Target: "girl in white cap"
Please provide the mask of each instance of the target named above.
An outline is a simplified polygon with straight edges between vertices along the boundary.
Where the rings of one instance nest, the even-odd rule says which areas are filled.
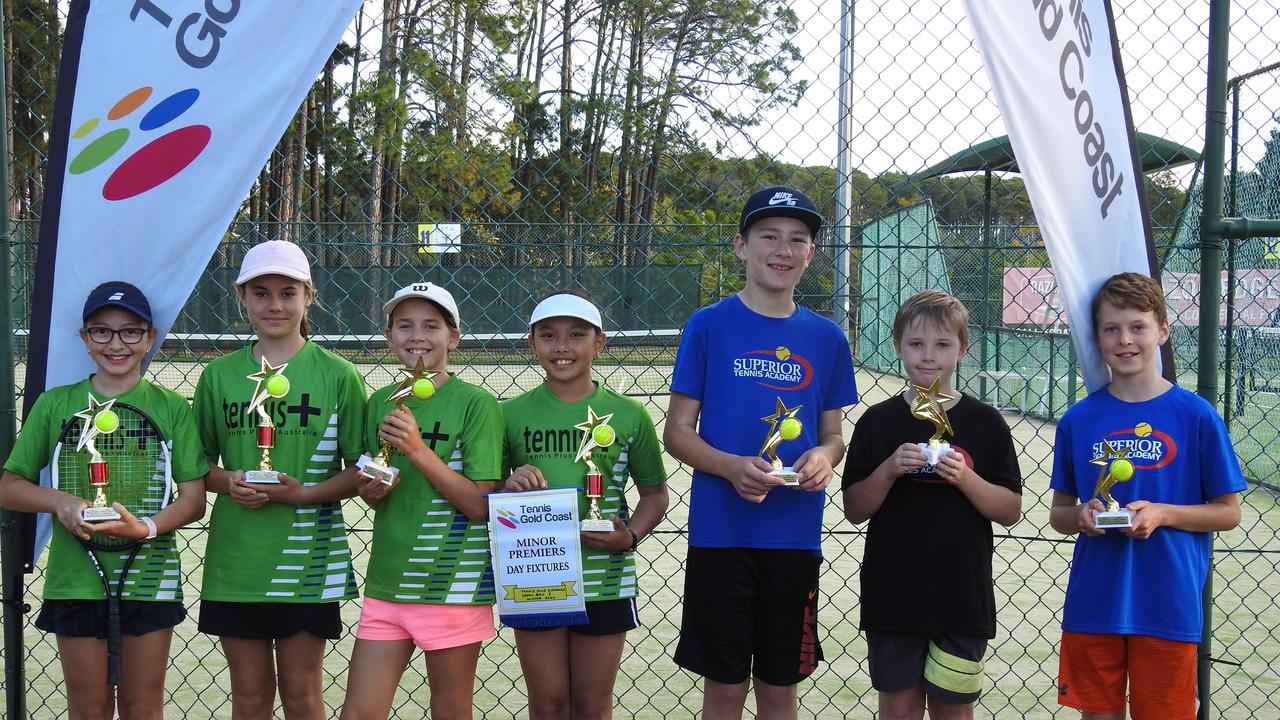
[[[515,629],[515,637],[533,719],[583,717],[610,718],[615,683],[628,630],[638,627],[635,551],[638,544],[661,520],[668,504],[665,465],[653,422],[645,406],[592,379],[592,364],[607,342],[599,309],[585,297],[562,291],[539,302],[531,317],[529,343],[546,376],[542,385],[502,404],[506,433],[504,466],[511,471],[503,486],[509,492],[565,487],[585,489],[586,464],[575,460],[581,426],[591,413],[613,428],[616,439],[610,446],[593,450],[592,463],[605,471],[599,507],[612,524],[612,531],[580,533],[588,623],[566,627]],[[628,506],[625,491],[628,476],[640,495],[633,512]],[[589,505],[585,491],[579,498],[580,517],[586,517]]]
[[[398,471],[384,481],[362,472],[356,476],[361,496],[375,509],[372,545],[342,718],[387,718],[400,680],[417,647],[424,651],[430,698],[430,717],[471,718],[474,682],[482,642],[495,636],[492,607],[495,597],[492,571],[488,559],[487,496],[501,479],[503,423],[497,401],[487,392],[449,372],[449,354],[457,347],[460,337],[458,308],[450,292],[431,283],[416,283],[401,289],[383,306],[389,317],[384,331],[389,347],[403,368],[397,381],[373,393],[366,410],[365,449],[373,459],[388,442],[390,465]],[[398,409],[392,398],[404,398]]]
[[[344,521],[338,499],[354,495],[354,462],[360,453],[365,386],[354,365],[308,340],[306,313],[315,296],[308,260],[296,244],[270,240],[248,250],[236,282],[237,294],[257,335],[254,343],[210,362],[199,379],[194,400],[195,415],[210,463],[209,489],[217,493],[209,529],[201,597],[199,630],[219,637],[231,674],[232,715],[236,718],[271,718],[278,688],[286,718],[325,718],[322,665],[327,641],[341,636],[339,602],[356,596]],[[245,470],[261,469],[263,452],[258,443],[261,417],[250,401],[265,398],[260,406],[275,427],[270,470],[278,471],[272,484],[246,484]]]

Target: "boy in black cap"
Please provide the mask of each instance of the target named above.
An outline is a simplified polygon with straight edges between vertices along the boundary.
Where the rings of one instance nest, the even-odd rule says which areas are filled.
[[[812,200],[799,190],[771,186],[750,195],[743,209],[733,251],[745,265],[745,287],[738,293],[694,313],[685,327],[676,361],[664,440],[670,453],[693,468],[683,621],[675,662],[704,677],[703,718],[740,718],[753,678],[758,717],[796,717],[796,683],[813,673],[822,658],[816,618],[820,565],[820,529],[826,489],[843,454],[842,409],[858,400],[849,345],[840,327],[794,302],[795,287],[813,256],[822,218]],[[775,445],[778,459],[795,471],[796,482],[787,483],[762,456],[764,439],[773,436],[784,418],[799,420],[800,433]]]

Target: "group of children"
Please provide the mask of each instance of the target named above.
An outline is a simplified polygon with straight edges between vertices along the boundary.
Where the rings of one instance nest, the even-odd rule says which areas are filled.
[[[532,718],[609,717],[627,631],[637,627],[635,549],[663,518],[669,500],[661,446],[646,408],[592,378],[592,363],[606,345],[605,325],[597,306],[571,291],[546,297],[530,317],[529,345],[545,376],[539,387],[502,403],[449,371],[463,325],[451,293],[429,282],[404,287],[385,303],[387,347],[407,372],[422,367],[432,373],[433,397],[388,404],[398,381],[366,398],[355,366],[308,339],[306,313],[316,294],[306,258],[295,245],[273,240],[248,251],[235,286],[257,341],[207,364],[191,406],[141,377],[141,364],[156,336],[146,298],[133,286],[117,281],[96,288],[85,303],[81,335],[98,371],[75,385],[48,390],[33,406],[0,480],[0,505],[57,517],[38,627],[56,634],[73,717],[159,717],[172,628],[186,616],[180,590],[161,598],[127,590],[124,623],[127,678],[114,692],[105,683],[103,593],[74,537],[99,532],[140,539],[176,573],[172,531],[203,516],[206,490],[216,494],[205,553],[198,629],[219,638],[230,671],[233,718],[270,718],[278,696],[288,718],[322,717],[324,648],[342,632],[339,604],[358,596],[340,501],[357,495],[374,510],[373,539],[342,718],[386,717],[415,646],[425,653],[432,717],[470,717],[480,645],[495,635],[493,575],[487,560],[486,494],[581,486],[585,468],[573,455],[527,441],[537,431],[571,431],[591,410],[611,416],[618,441],[609,449],[603,500],[614,529],[581,534],[583,569],[594,578],[585,625],[514,631]],[[746,270],[743,290],[695,313],[684,329],[674,369],[664,439],[667,452],[693,469],[682,623],[674,661],[703,678],[703,717],[740,718],[752,689],[759,718],[796,717],[798,684],[822,662],[818,611],[822,516],[827,488],[841,459],[844,509],[851,523],[869,522],[861,574],[861,619],[881,718],[969,718],[982,689],[987,642],[996,635],[992,521],[1011,526],[1021,517],[1021,477],[1009,428],[998,411],[951,388],[957,365],[969,346],[964,305],[945,293],[926,290],[898,310],[892,339],[911,385],[862,414],[845,453],[843,410],[859,400],[849,344],[839,327],[794,302],[795,287],[813,257],[822,218],[812,200],[794,188],[770,187],[748,197],[732,247]],[[1244,481],[1221,420],[1209,404],[1160,377],[1159,349],[1169,336],[1163,295],[1152,279],[1126,272],[1107,281],[1093,304],[1093,325],[1113,382],[1072,407],[1057,426],[1051,526],[1077,538],[1063,619],[1058,698],[1088,718],[1123,718],[1127,697],[1134,718],[1190,718],[1195,714],[1195,646],[1203,624],[1198,598],[1208,570],[1210,533],[1236,526]],[[124,400],[153,414],[172,443],[178,500],[157,515],[89,525],[80,518],[86,501],[33,482],[51,457],[53,439],[88,397]],[[286,365],[291,390],[264,406],[277,428],[272,458],[278,484],[246,484],[243,473],[261,460],[246,376]],[[1108,532],[1093,525],[1100,460],[1124,450],[1133,478],[1116,489],[1133,515],[1132,528]],[[920,444],[934,429],[912,409],[933,399],[950,419],[949,448],[931,464]],[[376,455],[388,443],[399,475],[387,485],[355,469],[360,454]],[[762,457],[761,437],[793,419],[775,449],[791,480]],[[628,507],[627,476],[639,501]]]

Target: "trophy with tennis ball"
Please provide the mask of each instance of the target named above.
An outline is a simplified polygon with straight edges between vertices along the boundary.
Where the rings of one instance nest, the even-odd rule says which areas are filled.
[[[941,391],[941,381],[938,377],[927,387],[911,384],[916,396],[911,404],[911,413],[913,417],[932,423],[936,430],[926,443],[916,443],[923,451],[930,466],[937,466],[943,457],[950,453],[950,444],[942,439],[944,434],[954,435],[944,404],[957,398]]]
[[[426,401],[434,396],[436,390],[433,380],[437,373],[426,371],[424,358],[419,356],[415,367],[402,369],[404,378],[395,391],[388,395],[386,402],[394,405],[395,409],[402,409],[405,402],[411,397]],[[391,465],[391,443],[383,439],[378,457],[375,459],[366,454],[357,459],[357,467],[368,477],[387,485],[393,485],[400,469]]]
[[[1099,529],[1120,528],[1132,527],[1132,511],[1122,509],[1110,492],[1117,483],[1130,481],[1135,473],[1135,466],[1128,458],[1131,449],[1116,450],[1109,442],[1104,440],[1102,454],[1089,462],[1100,467],[1098,479],[1094,496],[1102,501],[1106,509],[1102,511],[1092,511],[1094,526]]]
[[[791,466],[785,466],[777,454],[777,447],[783,442],[797,439],[803,431],[803,425],[796,416],[803,406],[798,405],[792,408],[787,407],[781,398],[776,398],[775,414],[762,418],[763,422],[769,423],[769,429],[759,455],[769,462],[772,468],[770,474],[782,480],[784,485],[795,486],[799,484],[798,475]]]
[[[76,452],[88,451],[90,455],[89,468],[89,478],[91,486],[95,489],[95,496],[90,506],[82,510],[83,521],[92,523],[119,520],[122,516],[112,507],[104,492],[110,483],[108,465],[94,445],[98,437],[111,434],[119,428],[119,417],[112,409],[115,399],[100,403],[89,393],[89,404],[87,408],[75,413],[75,417],[83,421]]]
[[[265,405],[269,399],[279,399],[284,397],[290,392],[290,383],[283,373],[289,363],[273,366],[264,355],[261,361],[260,370],[247,376],[255,385],[248,408],[249,413],[257,413],[259,417],[257,428],[257,446],[263,451],[257,468],[245,471],[244,482],[254,484],[279,484],[278,473],[273,468],[270,453],[275,443],[275,424]]]
[[[609,423],[613,413],[600,416],[589,405],[587,420],[574,426],[583,433],[579,448],[575,456],[575,460],[586,464],[585,493],[590,503],[587,517],[581,520],[580,527],[583,532],[612,532],[614,528],[612,521],[604,518],[598,503],[603,496],[603,475],[592,459],[592,452],[597,449],[610,447],[616,440],[616,432]]]

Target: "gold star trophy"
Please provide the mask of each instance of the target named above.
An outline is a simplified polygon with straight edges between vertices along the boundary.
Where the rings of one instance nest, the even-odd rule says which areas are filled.
[[[1100,499],[1107,508],[1102,511],[1092,511],[1094,526],[1099,529],[1132,527],[1132,512],[1122,509],[1110,492],[1116,483],[1130,481],[1134,475],[1135,467],[1128,457],[1130,449],[1117,450],[1108,442],[1104,440],[1102,456],[1090,460],[1090,464],[1098,465],[1100,468],[1094,496]]]
[[[770,427],[759,454],[772,465],[771,475],[780,479],[788,486],[795,486],[799,484],[798,475],[791,466],[787,466],[777,457],[777,447],[784,441],[794,440],[799,437],[803,429],[802,423],[796,416],[803,406],[799,405],[789,409],[780,398],[776,398],[775,414],[761,418],[763,422],[769,423]]]
[[[942,392],[940,388],[941,378],[936,378],[928,387],[910,384],[916,395],[911,404],[911,413],[913,417],[930,422],[935,426],[935,432],[926,443],[917,443],[923,451],[930,466],[937,466],[941,459],[950,452],[950,444],[942,440],[943,433],[955,435],[946,412],[945,403],[955,400],[956,396]]]
[[[119,417],[112,409],[115,399],[100,403],[89,393],[89,406],[73,415],[84,422],[75,452],[81,452],[87,449],[90,454],[89,469],[90,484],[96,491],[92,504],[82,512],[82,519],[87,522],[100,522],[118,520],[122,517],[111,505],[105,495],[105,489],[110,483],[108,465],[95,446],[96,439],[101,435],[109,435],[119,428]]]
[[[584,434],[574,460],[586,463],[585,492],[590,504],[587,518],[581,520],[580,529],[585,532],[610,532],[614,529],[612,521],[604,518],[599,506],[599,501],[603,496],[603,475],[591,458],[592,451],[598,448],[607,448],[616,441],[616,432],[608,423],[614,414],[599,416],[589,405],[587,420],[574,426]]]
[[[275,425],[265,406],[268,399],[277,399],[285,397],[290,389],[290,382],[283,374],[288,362],[274,367],[264,356],[261,360],[260,370],[247,376],[255,385],[247,411],[258,414],[259,418],[257,429],[257,446],[263,451],[257,468],[245,471],[244,478],[245,483],[262,484],[279,484],[278,473],[273,469],[269,451],[274,447]]]
[[[413,397],[424,400],[431,398],[435,392],[434,377],[439,373],[426,371],[424,358],[420,355],[414,368],[401,368],[404,378],[396,389],[387,397],[386,402],[394,405],[395,410],[402,409],[407,399]],[[365,475],[386,485],[392,485],[400,470],[391,465],[391,443],[385,440],[381,443],[379,457],[375,459],[366,454],[358,459],[357,466]]]

